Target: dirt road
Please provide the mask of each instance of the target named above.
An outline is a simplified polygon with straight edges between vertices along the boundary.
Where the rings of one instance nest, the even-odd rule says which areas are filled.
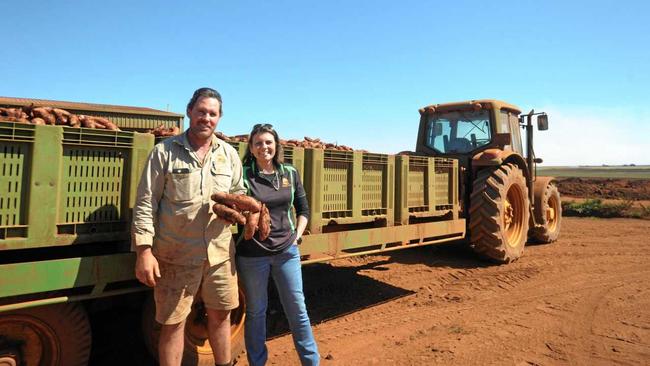
[[[452,245],[422,248],[304,267],[304,273],[307,301],[324,365],[420,365],[439,364],[474,365],[641,364],[650,364],[650,221],[627,219],[587,219],[565,218],[561,240],[551,245],[527,247],[524,257],[511,265],[489,266],[476,259],[470,251]],[[270,365],[299,365],[280,313],[269,326],[274,338],[269,341]],[[281,307],[275,302],[271,308],[277,313]]]

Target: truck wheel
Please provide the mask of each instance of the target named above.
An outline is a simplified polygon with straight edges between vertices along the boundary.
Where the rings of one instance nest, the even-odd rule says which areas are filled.
[[[91,332],[86,312],[79,303],[63,303],[38,307],[21,309],[0,314],[0,365],[77,366],[86,366],[89,359],[91,347]]]
[[[473,189],[470,199],[470,235],[471,245],[477,253],[499,263],[509,263],[519,258],[523,253],[529,226],[529,201],[526,180],[521,170],[513,164],[506,164],[494,169],[485,169],[479,172],[473,185]]]
[[[560,231],[562,218],[562,211],[560,194],[555,184],[550,183],[539,186],[535,185],[535,190],[540,192],[535,192],[535,196],[539,198],[539,202],[536,198],[536,203],[534,211],[535,218],[538,225],[531,229],[530,236],[535,242],[543,244],[554,242],[558,239]]]
[[[215,364],[211,347],[208,340],[207,323],[207,317],[204,306],[200,301],[192,305],[192,310],[186,321],[184,343],[184,351],[182,365],[187,366],[213,366]],[[153,357],[158,361],[158,342],[161,326],[155,319],[155,302],[152,294],[145,302],[143,309],[142,322],[142,328],[145,345]],[[231,353],[234,361],[244,350],[244,336],[245,302],[241,287],[239,291],[240,306],[231,312],[230,316],[231,320]]]

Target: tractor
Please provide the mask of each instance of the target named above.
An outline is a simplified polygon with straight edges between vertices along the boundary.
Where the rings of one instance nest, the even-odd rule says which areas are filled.
[[[421,115],[416,150],[416,154],[449,157],[459,159],[459,194],[461,202],[461,217],[466,218],[468,243],[480,255],[498,263],[509,263],[522,256],[526,242],[549,243],[557,240],[560,232],[562,215],[561,198],[554,178],[537,176],[535,166],[543,161],[534,154],[532,119],[536,117],[538,131],[548,130],[548,117],[546,113],[530,112],[524,115],[516,106],[497,100],[473,100],[463,102],[429,105],[419,110]],[[522,129],[526,131],[524,144],[520,133]]]

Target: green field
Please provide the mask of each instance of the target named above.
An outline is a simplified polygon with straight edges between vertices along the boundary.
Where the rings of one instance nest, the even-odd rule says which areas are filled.
[[[542,167],[538,166],[537,170],[537,174],[541,176],[552,176],[560,178],[574,177],[587,178],[616,178],[639,179],[650,179],[650,165],[644,165],[640,166],[578,166],[569,167],[565,166],[547,167]]]

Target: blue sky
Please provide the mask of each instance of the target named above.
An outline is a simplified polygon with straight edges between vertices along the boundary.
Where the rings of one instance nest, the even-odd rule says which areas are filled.
[[[536,153],[549,165],[620,164],[649,164],[650,114],[648,103],[650,79],[650,4],[643,1],[337,1],[105,1],[28,1],[3,3],[3,26],[0,95],[4,96],[141,106],[183,113],[191,93],[201,85],[217,88],[224,97],[224,116],[218,128],[229,135],[247,133],[254,123],[272,122],[284,138],[310,136],[376,152],[391,153],[414,149],[420,108],[429,104],[471,99],[493,98],[507,101],[527,110],[549,112],[550,130],[536,134]]]

